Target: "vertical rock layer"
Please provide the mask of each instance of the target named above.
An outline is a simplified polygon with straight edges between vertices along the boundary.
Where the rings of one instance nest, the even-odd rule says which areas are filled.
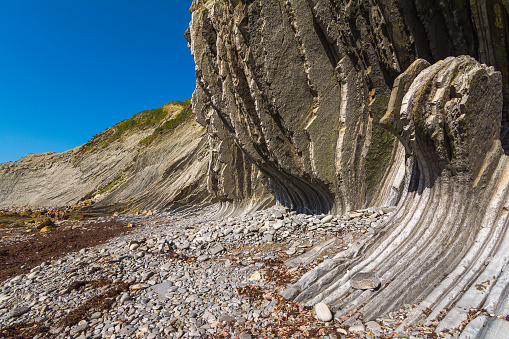
[[[196,64],[197,85],[193,98],[193,106],[199,122],[208,127],[211,156],[209,172],[209,190],[225,201],[255,196],[259,188],[252,179],[261,173],[270,179],[273,192],[279,201],[298,210],[322,212],[331,210],[339,212],[368,205],[393,204],[401,194],[403,150],[392,134],[380,128],[379,119],[385,114],[394,79],[419,56],[432,63],[450,56],[468,54],[501,70],[507,84],[507,23],[507,7],[502,2],[430,1],[324,1],[310,0],[196,1],[192,5],[193,18],[187,35]],[[506,103],[509,91],[504,87],[504,96]]]

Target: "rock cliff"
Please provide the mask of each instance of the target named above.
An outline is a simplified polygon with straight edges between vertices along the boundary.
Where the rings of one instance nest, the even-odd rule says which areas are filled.
[[[0,164],[0,207],[49,207],[69,205],[77,203],[94,210],[104,212],[126,208],[164,208],[171,204],[202,203],[211,199],[206,189],[206,176],[208,164],[207,140],[205,130],[197,124],[187,102],[174,102],[157,109],[141,112],[129,119],[121,122],[98,135],[87,143],[62,153],[29,154],[18,161]]]
[[[272,191],[278,200],[291,208],[321,212],[335,211],[339,212],[370,205],[394,204],[401,195],[404,151],[393,135],[380,127],[379,120],[385,114],[394,80],[419,57],[433,63],[447,57],[468,54],[502,72],[504,109],[502,122],[508,124],[508,57],[508,4],[501,1],[380,1],[320,1],[280,0],[236,1],[195,0],[191,8],[193,15],[187,35],[196,64],[197,85],[193,98],[193,107],[199,122],[207,127],[212,153],[208,188],[224,201],[252,197],[259,188],[251,179],[258,171],[270,179]]]
[[[396,80],[387,114],[382,119],[382,124],[392,131],[404,145],[407,152],[408,181],[397,210],[377,236],[349,251],[342,252],[308,273],[286,291],[285,295],[310,305],[320,300],[333,306],[341,316],[357,308],[366,318],[375,318],[381,311],[396,310],[404,304],[420,303],[397,330],[419,321],[432,322],[444,310],[448,310],[436,330],[458,328],[468,317],[468,311],[474,308],[487,309],[491,316],[506,316],[508,312],[504,290],[507,286],[505,265],[509,262],[507,231],[509,224],[507,209],[509,205],[509,163],[500,140],[500,122],[502,115],[502,74],[466,56],[455,58],[448,58],[431,66],[424,60],[418,60]],[[357,272],[377,272],[384,285],[378,290],[350,290],[350,280]],[[480,287],[489,280],[486,289]]]
[[[295,210],[340,213],[361,207],[397,204],[395,213],[372,238],[336,255],[305,275],[282,294],[286,297],[311,306],[323,302],[333,307],[337,317],[358,312],[369,320],[407,304],[418,304],[397,331],[417,322],[441,321],[436,331],[457,328],[466,320],[470,309],[485,309],[492,318],[508,316],[507,290],[509,183],[507,128],[509,124],[508,21],[509,3],[505,1],[407,1],[263,0],[243,1],[195,0],[191,8],[192,20],[187,36],[196,64],[197,85],[192,102],[199,122],[208,128],[209,146],[216,154],[210,160],[209,187],[222,200],[249,198],[258,188],[244,178],[258,171],[269,179],[272,192],[278,201]],[[377,273],[382,283],[378,290],[351,290],[350,282],[355,273]],[[464,331],[466,337],[486,334],[496,326],[486,315],[470,323]],[[244,189],[238,190],[227,185],[242,180]]]

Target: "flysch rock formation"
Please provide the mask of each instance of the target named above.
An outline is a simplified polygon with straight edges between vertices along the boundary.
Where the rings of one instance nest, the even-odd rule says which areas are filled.
[[[310,306],[331,307],[335,318],[358,311],[367,321],[408,304],[417,305],[400,326],[439,321],[437,332],[459,327],[471,309],[485,309],[484,314],[466,325],[462,337],[488,337],[498,328],[509,328],[505,317],[509,315],[508,236],[509,191],[508,136],[509,119],[508,22],[509,2],[501,0],[458,1],[330,0],[193,0],[192,21],[186,35],[196,63],[197,86],[191,103],[200,126],[189,120],[147,145],[139,143],[154,133],[157,125],[146,126],[106,144],[115,129],[81,147],[59,154],[32,155],[0,167],[0,191],[4,205],[62,205],[82,199],[95,201],[93,207],[102,212],[117,207],[165,207],[174,202],[189,203],[215,198],[224,203],[217,213],[222,215],[263,206],[274,200],[298,212],[339,214],[372,206],[398,205],[389,218],[374,232],[316,267],[281,294],[285,297]]]
[[[509,203],[507,154],[508,98],[509,3],[501,1],[397,1],[272,0],[236,1],[195,0],[191,8],[192,21],[186,35],[196,63],[197,86],[192,101],[199,122],[208,128],[210,147],[217,152],[210,162],[216,170],[209,173],[214,192],[223,199],[242,199],[257,191],[252,182],[241,180],[257,170],[269,178],[271,189],[279,202],[297,211],[330,212],[341,213],[355,208],[397,204],[397,209],[378,234],[365,243],[359,243],[309,272],[282,294],[286,297],[311,306],[323,301],[333,307],[337,317],[356,310],[369,320],[409,303],[420,303],[398,330],[407,325],[440,319],[437,331],[454,328],[467,318],[470,308],[485,308],[491,316],[477,319],[465,328],[464,337],[486,336],[497,326],[508,326],[492,320],[507,316],[507,236]],[[350,278],[359,273],[376,272],[382,283],[378,290],[350,290]],[[243,181],[244,190],[233,190],[227,183]]]
[[[507,125],[509,92],[507,66],[508,36],[507,3],[482,1],[332,1],[271,0],[241,1],[195,0],[191,8],[192,21],[186,35],[196,63],[197,86],[192,101],[198,121],[207,127],[212,154],[209,188],[221,199],[234,200],[254,196],[259,186],[250,179],[257,170],[270,178],[272,190],[282,204],[300,211],[328,212],[333,211],[339,213],[372,205],[377,206],[395,204],[401,196],[404,179],[404,150],[394,136],[380,127],[379,120],[385,114],[394,80],[419,57],[434,63],[449,56],[470,55],[502,72],[505,104],[502,120]]]
[[[90,208],[96,211],[108,212],[125,208],[163,208],[172,204],[203,203],[211,200],[206,188],[206,175],[208,164],[207,138],[204,129],[196,122],[192,114],[174,128],[159,134],[153,142],[146,142],[151,135],[157,133],[156,129],[190,107],[184,107],[185,103],[178,102],[165,105],[156,111],[166,117],[157,123],[137,125],[133,122],[148,119],[146,115],[156,110],[142,112],[108,129],[85,144],[61,153],[30,154],[17,161],[0,164],[0,208],[17,207],[43,208],[76,204],[79,200],[82,205],[92,204]],[[131,123],[134,127],[122,130]]]
[[[336,309],[339,316],[357,309],[368,319],[378,316],[381,310],[392,311],[407,303],[420,303],[400,326],[400,330],[418,321],[432,322],[445,308],[448,312],[437,327],[437,331],[456,328],[467,319],[468,311],[473,308],[486,309],[492,317],[509,315],[505,290],[508,288],[505,267],[509,262],[508,249],[509,163],[502,147],[499,134],[502,109],[502,83],[501,74],[467,56],[448,58],[431,66],[423,59],[418,60],[396,80],[388,111],[381,123],[394,132],[407,149],[408,182],[396,211],[377,236],[363,244],[359,244],[355,252],[343,251],[308,273],[286,291],[286,296],[310,305],[322,301]],[[379,290],[350,290],[350,280],[357,272],[376,272],[383,282]],[[426,319],[422,319],[425,310],[432,310]],[[483,324],[473,324],[479,331]]]

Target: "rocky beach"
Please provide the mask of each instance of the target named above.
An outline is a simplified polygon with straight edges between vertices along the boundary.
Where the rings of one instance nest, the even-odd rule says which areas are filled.
[[[194,0],[190,6],[191,20],[184,36],[194,60],[195,89],[192,98],[139,112],[94,136],[86,143],[63,152],[32,153],[16,161],[0,164],[0,208],[7,211],[0,218],[0,265],[0,338],[114,339],[121,338],[461,338],[507,338],[509,324],[509,1],[451,1],[223,0]],[[67,206],[77,220],[43,221],[54,206]]]
[[[409,305],[399,311],[371,321],[364,320],[362,314],[354,312],[347,317],[334,318],[334,311],[325,306],[305,307],[282,298],[279,294],[312,268],[340,253],[350,252],[352,257],[366,241],[381,232],[382,222],[390,219],[394,206],[352,211],[341,216],[300,214],[276,207],[241,216],[225,218],[218,217],[219,206],[214,205],[201,209],[190,209],[177,213],[164,212],[101,217],[93,223],[86,221],[63,222],[54,231],[29,235],[3,236],[0,252],[7,246],[15,244],[20,247],[43,235],[49,239],[57,232],[83,232],[82,240],[87,237],[87,228],[101,224],[106,228],[122,225],[118,232],[127,233],[109,239],[106,243],[60,254],[26,269],[26,273],[4,278],[0,285],[0,336],[6,338],[259,338],[267,337],[338,338],[393,338],[418,338],[435,337],[432,324],[424,324],[400,333],[394,332],[401,319],[413,306]],[[72,242],[58,244],[72,246]]]

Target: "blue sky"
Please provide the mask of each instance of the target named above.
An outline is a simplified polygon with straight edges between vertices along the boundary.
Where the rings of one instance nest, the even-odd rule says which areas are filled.
[[[169,101],[186,99],[191,96],[195,86],[194,63],[184,36],[191,17],[189,10],[192,0],[15,0],[0,1],[0,162],[14,161],[32,152],[61,152],[87,142],[94,135],[140,111],[159,107]]]

